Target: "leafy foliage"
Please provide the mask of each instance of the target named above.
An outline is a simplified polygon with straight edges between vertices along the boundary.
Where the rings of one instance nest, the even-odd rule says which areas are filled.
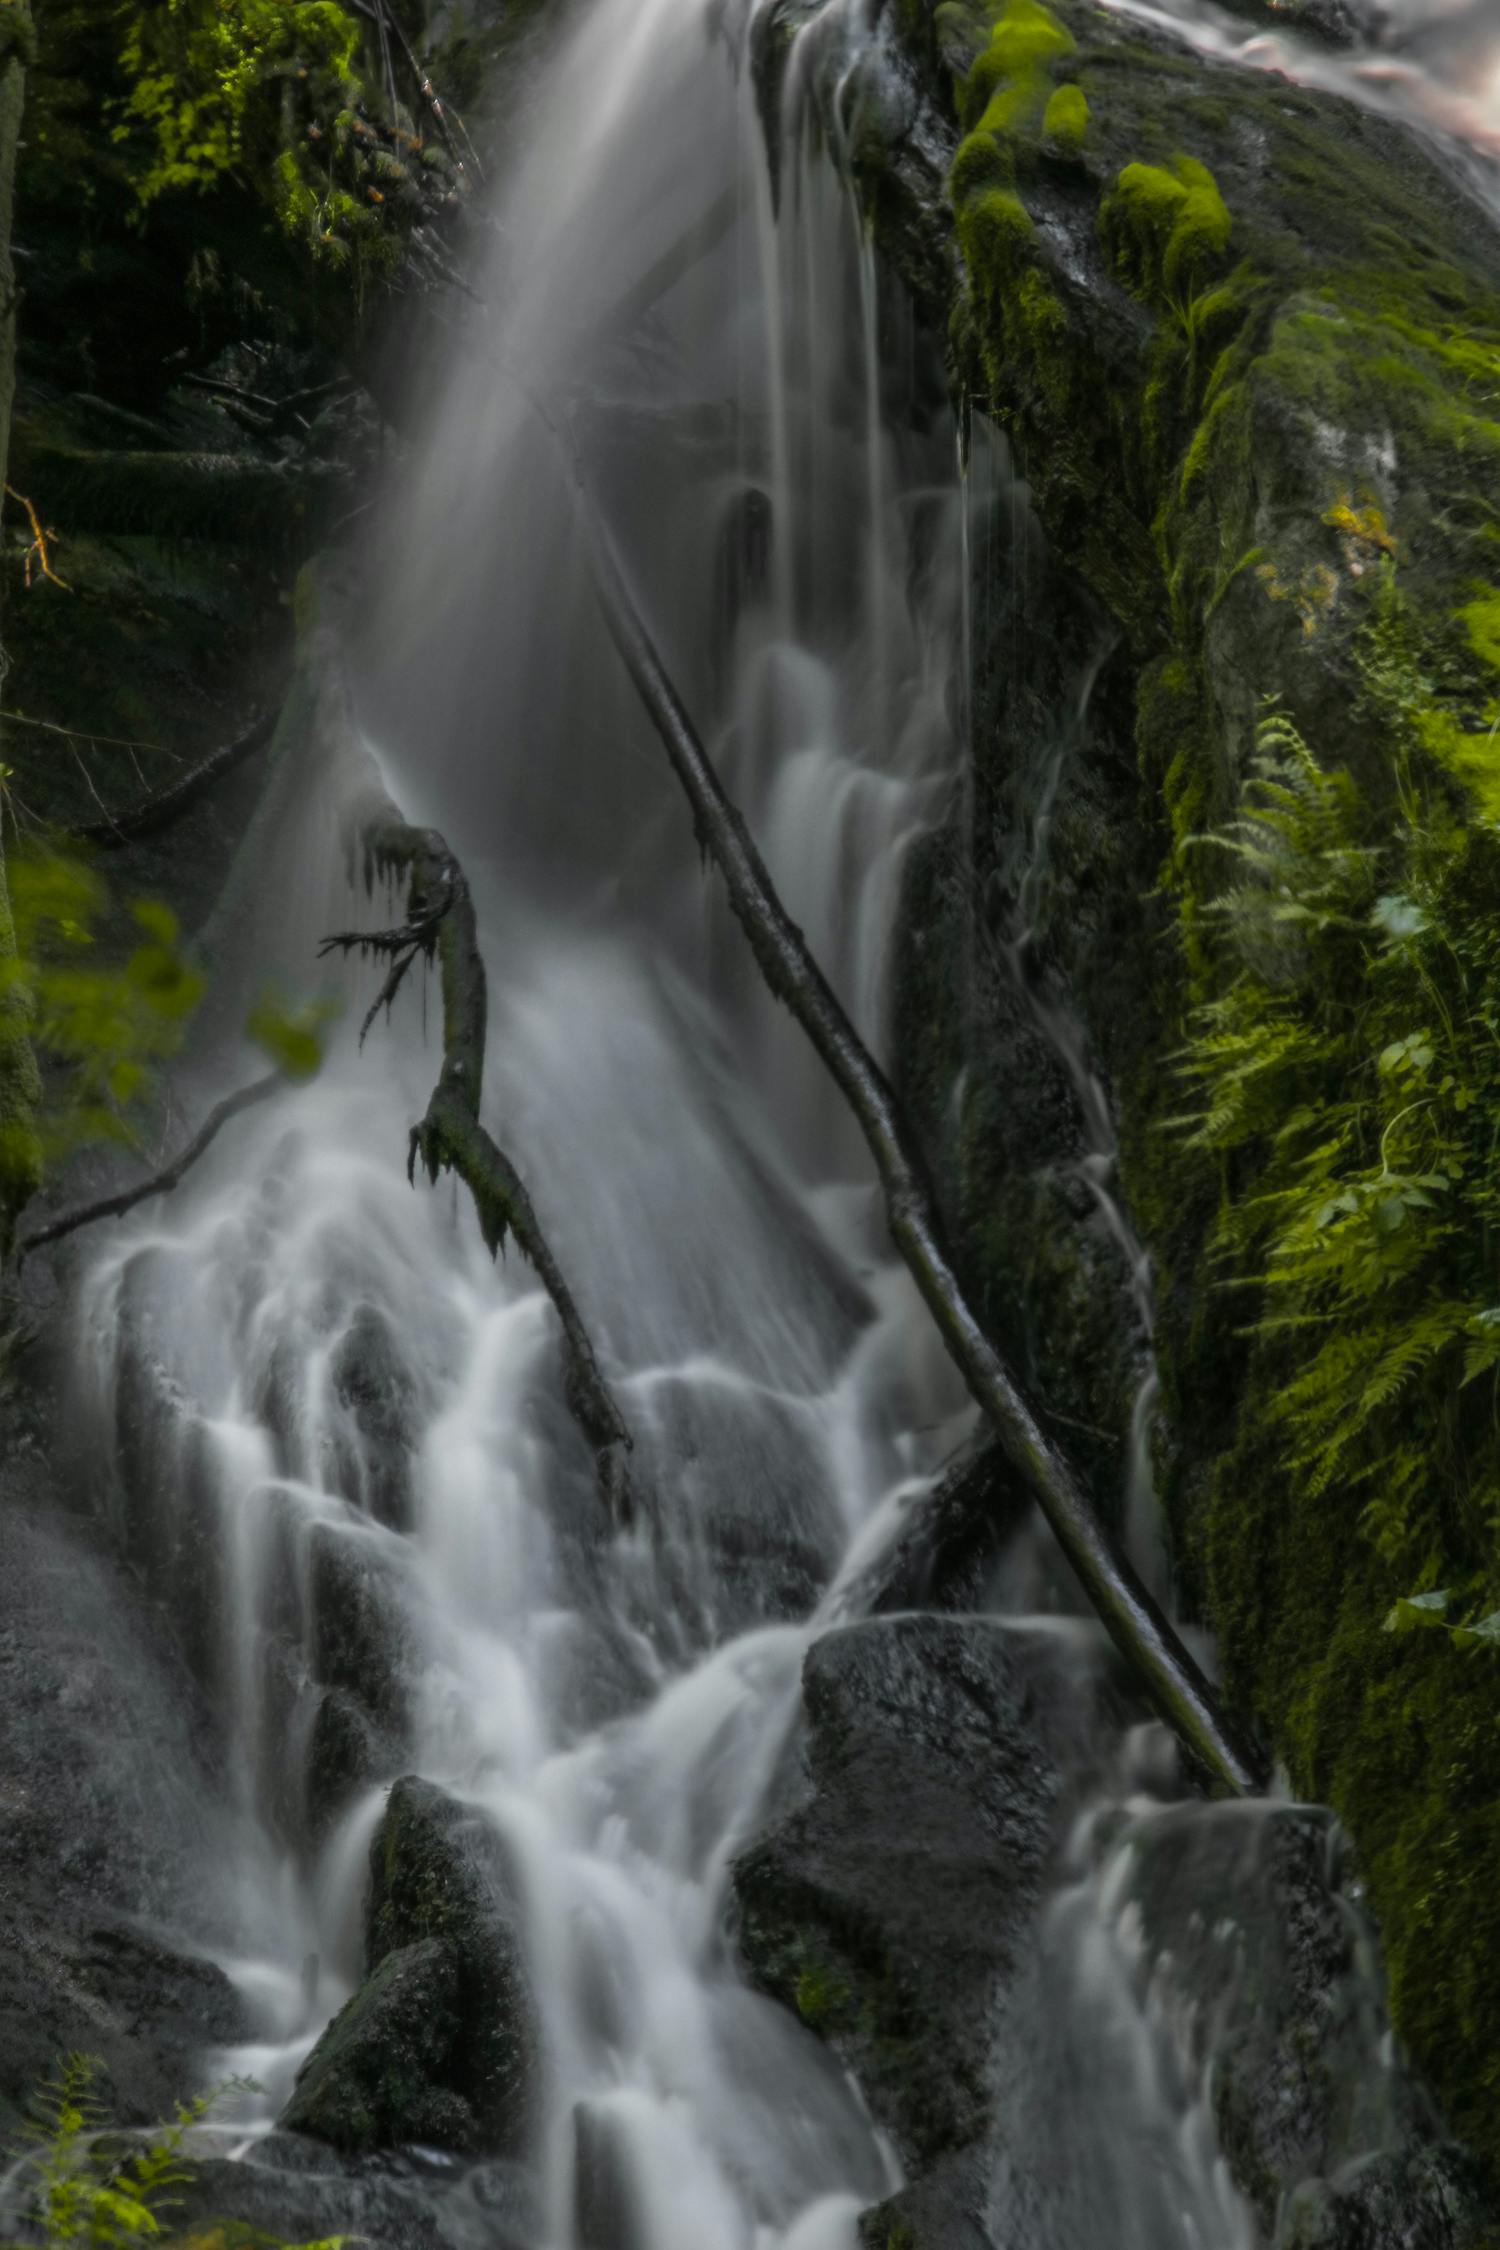
[[[46,2250],[81,2244],[89,2250],[117,2250],[160,2237],[179,2190],[194,2176],[186,2152],[189,2133],[204,2121],[228,2087],[177,2105],[173,2121],[140,2140],[112,2133],[94,2088],[100,2066],[94,2057],[76,2053],[64,2058],[55,2077],[36,2095],[19,2152],[31,2180],[31,2218]],[[346,2237],[300,2246],[298,2250],[342,2250]]]
[[[346,98],[357,89],[354,71],[360,36],[355,22],[335,0],[164,0],[144,0],[128,14],[121,58],[134,86],[117,138],[126,141],[135,122],[147,127],[154,152],[139,181],[139,192],[147,202],[171,188],[213,186],[227,171],[272,160],[283,139],[281,97],[300,87],[312,96]]]
[[[135,1145],[140,1121],[157,1092],[159,1067],[177,1051],[203,990],[203,979],[183,953],[176,918],[159,901],[137,900],[125,907],[123,925],[133,936],[125,951],[112,942],[112,906],[105,884],[92,867],[59,851],[11,855],[7,869],[16,944],[15,954],[0,958],[0,1002],[10,1000],[26,1009],[46,1088],[38,1126],[43,1158],[55,1163],[84,1146],[104,1141]]]
[[[213,189],[228,178],[248,185],[275,208],[284,228],[318,259],[347,270],[356,284],[400,261],[402,239],[392,220],[417,203],[413,177],[447,160],[400,124],[377,131],[364,112],[361,24],[338,0],[130,0],[121,59],[130,88],[114,139],[137,153],[133,167],[137,195],[147,205],[172,192]]]
[[[1396,776],[1395,803],[1376,814],[1347,772],[1324,772],[1295,728],[1272,712],[1237,820],[1197,845],[1228,862],[1229,879],[1207,911],[1216,993],[1198,1008],[1180,1068],[1192,1102],[1177,1128],[1221,1162],[1224,1191],[1216,1248],[1233,1284],[1255,1293],[1251,1333],[1282,1359],[1269,1410],[1285,1472],[1310,1504],[1337,1486],[1364,1496],[1364,1526],[1391,1564],[1425,1587],[1446,1573],[1448,1555],[1491,1552],[1500,1521],[1497,1403],[1500,1399],[1500,1183],[1494,1160],[1500,1125],[1500,936],[1490,904],[1500,875],[1500,830],[1457,803],[1443,772],[1412,756]],[[1442,1614],[1421,1596],[1398,1606],[1400,1630]],[[1489,1645],[1489,1632],[1465,1626],[1466,1646]]]

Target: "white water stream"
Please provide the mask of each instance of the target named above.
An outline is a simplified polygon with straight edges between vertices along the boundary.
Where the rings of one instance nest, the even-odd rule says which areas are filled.
[[[806,111],[814,42],[866,39],[863,0],[828,0],[787,64],[774,179],[746,58],[753,25],[701,0],[594,0],[547,75],[501,203],[487,319],[458,349],[380,532],[392,597],[359,660],[363,724],[402,807],[444,829],[472,877],[492,980],[487,1116],[525,1175],[637,1436],[637,1474],[664,1527],[603,1539],[587,1459],[562,1405],[553,1315],[519,1255],[490,1264],[463,1194],[407,1185],[404,1140],[435,1072],[434,1000],[414,988],[356,1052],[357,993],[319,1082],[242,1123],[170,1203],[122,1229],[91,1270],[81,1313],[101,1442],[150,1422],[118,1497],[128,1538],[191,1603],[224,1710],[234,1793],[261,1843],[235,1872],[233,1973],[260,2011],[259,2041],[223,2060],[264,2084],[255,2130],[272,2121],[304,2055],[358,1978],[365,1861],[385,1792],[372,1786],[311,1840],[300,1829],[328,1585],[370,1584],[399,1619],[405,1764],[479,1807],[504,1835],[517,1875],[546,2048],[538,2250],[851,2250],[856,2213],[899,2183],[894,2157],[828,2053],[742,1981],[723,1931],[727,1862],[753,1829],[796,1705],[801,1661],[849,1566],[967,1433],[968,1410],[905,1273],[892,1263],[865,1161],[793,1026],[765,1001],[593,607],[555,448],[530,399],[574,426],[638,593],[792,912],[868,1037],[880,1045],[903,856],[959,785],[966,497],[939,372],[875,263]],[[1048,1925],[1068,1969],[1056,2004],[1080,2054],[1096,2035],[1130,2058],[1069,2125],[1070,2191],[1038,2242],[1068,2250],[1108,2215],[1113,2250],[1249,2250],[1258,2237],[1213,2145],[1207,2090],[1085,1850]],[[311,795],[271,909],[288,977],[305,986],[317,938],[353,912],[327,793]],[[582,2242],[579,2136],[611,2146],[627,2239]],[[372,1353],[385,1419],[363,1412]]]

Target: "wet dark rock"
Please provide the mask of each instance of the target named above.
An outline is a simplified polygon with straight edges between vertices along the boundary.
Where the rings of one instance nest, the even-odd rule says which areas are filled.
[[[717,1641],[764,1622],[789,1620],[807,1615],[838,1559],[844,1533],[827,1477],[821,1430],[794,1402],[734,1387],[672,1380],[655,1387],[650,1418],[639,1444],[643,1485],[664,1495],[674,1522],[682,1527],[672,1554],[684,1609],[701,1617],[704,1636]]]
[[[1485,2250],[1495,2241],[1494,2211],[1479,2186],[1471,2164],[1456,2148],[1440,2147],[1377,2156],[1357,2166],[1338,2182],[1305,2183],[1290,2197],[1275,2237],[1276,2250]]]
[[[390,1951],[327,2029],[299,2079],[282,2121],[285,2130],[305,2132],[350,2155],[412,2141],[465,2150],[478,2140],[477,2122],[465,2099],[441,2081],[460,2035],[460,1965],[456,1950],[435,1939]]]
[[[311,1671],[323,1686],[346,1691],[378,1725],[400,1737],[406,1725],[412,1656],[410,1631],[401,1587],[373,1535],[320,1523],[310,1531],[308,1546]]]
[[[619,2119],[593,2105],[581,2102],[574,2111],[576,2224],[581,2250],[650,2250],[649,2240],[631,2183],[626,2137]]]
[[[1222,0],[1228,12],[1260,31],[1282,29],[1326,46],[1347,49],[1377,40],[1383,26],[1384,13],[1375,0]]]
[[[983,1607],[982,1597],[1006,1543],[1027,1519],[1032,1503],[996,1446],[988,1445],[957,1460],[915,1504],[888,1550],[875,1562],[851,1592],[851,1609],[883,1616],[910,1609],[964,1610]]]
[[[361,1306],[335,1351],[330,1368],[331,1386],[349,1424],[331,1439],[331,1485],[395,1530],[409,1528],[412,1502],[411,1473],[416,1385],[384,1317],[375,1306]]]
[[[6,1716],[0,1730],[0,2137],[65,2053],[81,2049],[100,2057],[99,2096],[124,2123],[159,2119],[202,2076],[204,2053],[249,2035],[240,1998],[206,1954],[216,1934],[216,1871],[232,1861],[233,1832],[217,1805],[211,1726],[197,1688],[139,1585],[117,1565],[91,1524],[60,1511],[51,1466],[56,1444],[32,1445],[0,1400],[0,1704]]]
[[[1410,2122],[1412,2092],[1380,2056],[1386,2030],[1368,1963],[1369,1939],[1335,1884],[1335,1826],[1322,1810],[1292,1807],[1209,1814],[1191,1807],[1153,1823],[1135,1840],[1132,1888],[1150,1949],[1172,1952],[1177,1977],[1201,2009],[1201,2037],[1214,2055],[1216,2119],[1233,2172],[1268,2224],[1288,2183],[1330,2171],[1355,2152],[1377,2147]]]
[[[215,1963],[182,1952],[66,1893],[20,1895],[0,1877],[0,2133],[16,2125],[39,2088],[54,2076],[61,2056],[82,2050],[99,2059],[95,2090],[111,2116],[128,2125],[159,2121],[201,2077],[206,2053],[249,2036],[250,2027],[239,1997]]]
[[[940,2160],[933,2168],[889,2199],[861,2214],[858,2234],[864,2250],[994,2250],[994,2237],[989,2227],[990,2165],[988,2150],[968,2150]]]
[[[467,2167],[459,2184],[446,2195],[439,2215],[445,2238],[473,2250],[533,2250],[544,2237],[544,2221],[535,2173],[513,2161],[496,2160]]]
[[[173,2215],[175,2235],[186,2243],[224,2231],[223,2250],[243,2241],[309,2242],[337,2236],[353,2237],[377,2250],[449,2250],[474,2238],[444,2226],[442,2204],[433,2188],[448,2185],[441,2174],[381,2159],[356,2165],[313,2143],[276,2134],[252,2146],[244,2160],[211,2159],[194,2163],[194,2177],[183,2187]]]
[[[759,1986],[792,2007],[853,2067],[871,2106],[909,2160],[921,2165],[978,2139],[988,2127],[990,2058],[1042,1889],[1062,1783],[1038,1722],[1036,1691],[999,1628],[981,1621],[904,1617],[854,1626],[827,1636],[811,1650],[804,1674],[808,1795],[740,1858],[734,1870],[741,1956]]]
[[[539,2028],[519,1933],[516,1889],[504,1843],[481,1817],[434,1785],[408,1776],[397,1782],[371,1849],[371,1886],[366,1925],[367,1980],[320,2040],[301,2073],[282,2122],[351,2154],[420,2143],[465,2154],[520,2155],[527,2147],[538,2063]]]
[[[342,1689],[332,1688],[320,1693],[308,1732],[304,1766],[304,1818],[307,1829],[314,1834],[322,1833],[357,1792],[389,1777],[402,1761],[400,1742],[373,1722],[358,1699]]]

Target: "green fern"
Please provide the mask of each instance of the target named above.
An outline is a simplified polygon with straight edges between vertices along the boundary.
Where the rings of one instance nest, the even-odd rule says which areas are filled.
[[[1492,907],[1500,866],[1496,831],[1459,815],[1439,781],[1424,790],[1414,769],[1398,774],[1395,801],[1377,816],[1346,772],[1325,773],[1289,719],[1272,710],[1263,725],[1238,816],[1221,832],[1192,841],[1223,873],[1205,913],[1208,981],[1177,1064],[1187,1099],[1172,1126],[1188,1147],[1219,1165],[1223,1190],[1215,1247],[1226,1285],[1247,1293],[1255,1306],[1245,1329],[1274,1372],[1261,1390],[1286,1474],[1311,1505],[1343,1492],[1362,1501],[1361,1526],[1396,1569],[1430,1581],[1453,1542],[1493,1557],[1500,1507],[1494,1469],[1500,1389],[1500,1168],[1500,943]]]
[[[28,2218],[43,2249],[128,2250],[128,2246],[159,2239],[194,2171],[185,2151],[191,2133],[232,2088],[231,2084],[177,2105],[173,2120],[133,2145],[111,2125],[94,2088],[101,2066],[96,2057],[76,2052],[64,2058],[55,2076],[37,2092],[17,2151],[28,2194]],[[341,2236],[298,2246],[294,2250],[343,2250],[358,2238]],[[24,2245],[0,2244],[0,2250],[24,2250]],[[287,2250],[266,2239],[265,2250]]]

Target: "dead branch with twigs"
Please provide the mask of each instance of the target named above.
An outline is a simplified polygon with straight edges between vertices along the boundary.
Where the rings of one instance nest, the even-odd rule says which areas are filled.
[[[41,577],[65,591],[71,591],[69,584],[54,571],[51,564],[51,544],[60,535],[54,530],[44,527],[32,501],[21,494],[8,482],[4,486],[5,495],[16,501],[26,512],[33,535],[31,545],[25,553],[24,578],[27,589],[31,589],[35,570],[39,570]]]
[[[424,1117],[411,1129],[407,1173],[414,1179],[418,1160],[432,1182],[450,1170],[468,1187],[486,1246],[494,1256],[511,1234],[543,1284],[563,1328],[566,1402],[594,1457],[600,1493],[616,1522],[632,1521],[637,1506],[627,1463],[634,1441],[598,1361],[578,1306],[515,1165],[482,1124],[480,1113],[488,1022],[488,989],[472,897],[462,867],[439,832],[407,825],[376,779],[356,832],[367,891],[379,875],[405,885],[406,919],[391,930],[331,932],[319,953],[357,954],[387,963],[381,987],[361,1026],[361,1045],[382,1008],[388,1010],[415,962],[439,964],[443,1008],[443,1053],[440,1071]]]

